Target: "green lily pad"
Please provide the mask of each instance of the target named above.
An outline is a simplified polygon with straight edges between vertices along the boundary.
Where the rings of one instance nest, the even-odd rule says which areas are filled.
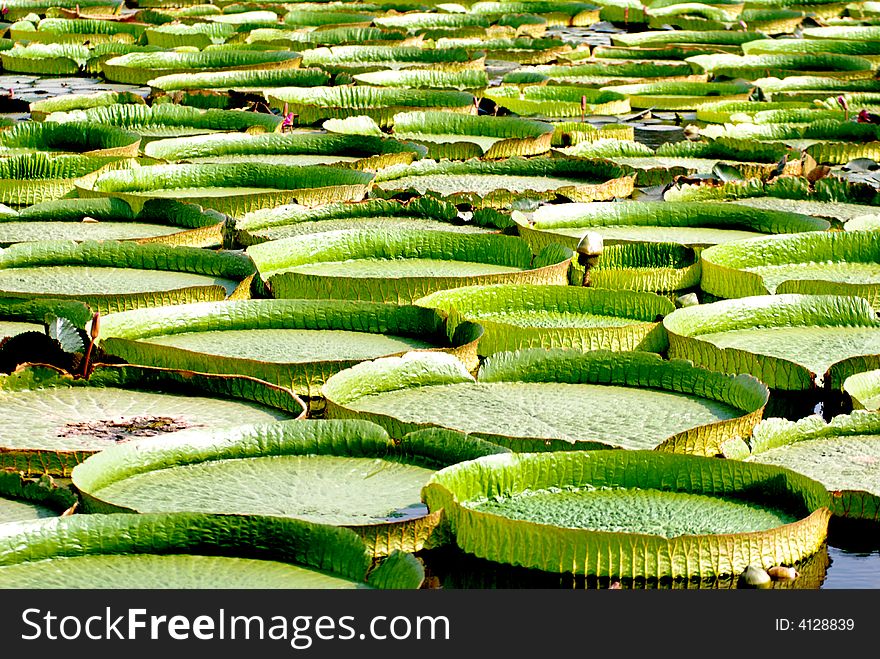
[[[668,299],[648,293],[605,290],[579,287],[501,284],[492,286],[476,286],[437,292],[418,301],[419,305],[440,309],[448,314],[452,326],[465,321],[478,322],[485,330],[477,350],[483,355],[526,348],[576,348],[582,350],[642,350],[661,353],[668,345],[658,321],[659,317],[671,312],[675,308]]]
[[[828,496],[819,483],[782,468],[716,459],[635,451],[595,451],[490,456],[439,471],[425,490],[425,499],[432,510],[444,509],[459,548],[488,560],[554,572],[622,578],[671,578],[676,579],[739,574],[749,563],[765,566],[794,563],[819,550],[825,538],[829,519]]]
[[[418,588],[425,576],[422,567],[411,555],[396,553],[366,576],[372,559],[363,542],[352,531],[285,518],[250,516],[187,514],[115,515],[77,515],[57,520],[44,520],[7,525],[0,541],[0,588],[98,588],[109,589],[154,588],[182,589],[187,588]]]
[[[475,381],[462,366],[446,355],[411,353],[400,358],[385,358],[355,366],[330,378],[324,386],[329,416],[366,418],[382,424],[394,434],[428,426],[438,426],[466,432],[515,449],[527,451],[603,448],[656,449],[712,455],[719,454],[721,442],[754,426],[767,399],[767,389],[752,378],[722,378],[684,362],[663,362],[654,353],[621,353],[534,349],[510,353],[497,353],[484,362]]]
[[[757,296],[679,309],[664,319],[670,342],[670,356],[689,359],[708,368],[729,373],[750,373],[774,389],[801,391],[811,389],[826,378],[833,365],[852,357],[880,354],[880,324],[873,309],[864,299],[836,296],[787,294],[772,296]]]
[[[748,461],[785,467],[819,481],[831,492],[831,510],[835,516],[880,521],[880,422],[880,418],[873,412],[857,411],[849,415],[835,416],[829,424],[817,416],[806,417],[796,422],[779,419],[769,419],[757,426],[751,441],[751,454]]]
[[[139,437],[156,437],[190,428],[213,428],[240,424],[242,417],[257,421],[296,418],[304,412],[304,405],[288,390],[254,379],[229,376],[198,375],[170,370],[128,366],[102,366],[87,380],[76,380],[47,367],[33,366],[0,378],[0,397],[3,401],[0,428],[3,466],[16,468],[27,474],[68,475],[73,466],[97,451]],[[19,430],[21,418],[30,418],[29,432],[24,436]]]
[[[476,346],[481,333],[479,326],[468,324],[448,328],[440,315],[425,309],[355,301],[303,300],[250,300],[178,306],[114,314],[102,318],[102,349],[131,363],[209,373],[232,373],[251,376],[292,389],[300,394],[314,396],[320,394],[320,387],[329,376],[358,362],[415,350],[439,350],[451,352],[475,369],[478,364]]]

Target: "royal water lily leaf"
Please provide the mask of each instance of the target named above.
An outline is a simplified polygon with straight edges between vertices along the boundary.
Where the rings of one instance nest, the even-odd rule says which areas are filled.
[[[230,90],[246,92],[250,91],[261,92],[267,89],[292,86],[309,87],[327,85],[330,79],[330,75],[314,67],[304,69],[253,69],[218,71],[200,71],[188,73],[164,75],[147,81],[150,87],[167,92],[190,90],[215,90],[219,93],[227,94]]]
[[[0,157],[38,152],[59,153],[76,153],[88,156],[105,157],[137,157],[141,138],[136,134],[118,128],[84,123],[72,123],[64,127],[58,124],[29,122],[19,124],[11,129],[0,133]]]
[[[442,158],[462,160],[475,157],[495,159],[517,156],[532,156],[546,153],[550,148],[554,127],[548,123],[510,117],[476,116],[445,112],[412,112],[395,115],[393,133],[398,138],[426,145],[430,157],[438,160]]]
[[[69,488],[58,485],[50,476],[45,475],[37,479],[28,478],[22,473],[13,469],[1,469],[0,474],[0,524],[56,517],[77,505],[77,498]]]
[[[70,300],[46,298],[42,299],[24,300],[18,298],[0,297],[0,326],[8,328],[14,328],[20,324],[22,331],[33,331],[44,332],[47,322],[55,318],[63,318],[68,320],[81,330],[92,319],[93,311],[84,303]],[[0,334],[1,339],[12,334]]]
[[[301,125],[310,125],[326,119],[344,119],[355,116],[368,116],[383,127],[392,125],[394,115],[398,113],[426,109],[435,109],[475,115],[474,96],[466,92],[429,90],[418,90],[376,87],[324,87],[306,88],[286,87],[272,90],[268,95],[272,107],[281,110],[285,108],[294,115],[292,120]]]
[[[485,16],[497,20],[508,14],[538,14],[546,18],[548,26],[561,26],[584,27],[592,25],[600,20],[600,8],[594,4],[565,0],[536,0],[514,1],[505,0],[501,2],[492,1],[478,2],[471,5],[469,11],[474,14]]]
[[[632,125],[620,123],[605,124],[601,126],[594,126],[588,123],[569,121],[554,122],[554,133],[551,145],[559,147],[574,145],[584,142],[592,142],[608,139],[634,141],[635,130]]]
[[[810,416],[795,422],[776,418],[768,419],[757,426],[751,439],[751,454],[748,461],[785,467],[823,483],[831,495],[831,511],[835,516],[880,522],[880,414],[856,410],[850,415],[838,415],[827,424],[820,416]]]
[[[235,217],[262,208],[293,202],[309,206],[338,201],[357,201],[365,196],[373,179],[374,174],[353,169],[320,165],[304,166],[255,163],[215,163],[203,164],[156,165],[105,173],[88,186],[77,188],[81,197],[118,197],[139,210],[148,199],[176,199],[198,204]]]
[[[759,123],[759,116],[763,118],[760,123],[782,123],[801,121],[806,122],[823,119],[817,113],[820,109],[807,102],[776,102],[718,99],[703,104],[697,108],[697,119],[702,122],[713,123]],[[704,134],[709,135],[714,131],[708,126]],[[774,116],[778,119],[771,122],[765,120]]]
[[[19,20],[28,15],[43,15],[52,10],[74,10],[79,5],[79,13],[86,15],[96,14],[101,15],[109,15],[118,10],[125,4],[120,0],[84,0],[80,3],[76,0],[61,0],[57,2],[46,0],[8,0],[7,5],[8,12],[5,20]]]
[[[357,13],[350,11],[340,10],[338,6],[330,5],[335,7],[330,11],[322,11],[315,6],[313,10],[298,9],[290,11],[283,16],[283,23],[288,26],[298,27],[319,27],[341,25],[355,25],[359,24],[370,25],[376,13],[367,13],[363,12]]]
[[[101,63],[101,71],[106,79],[113,82],[140,85],[147,84],[149,80],[165,75],[184,73],[194,70],[220,71],[225,70],[258,69],[277,69],[298,68],[301,60],[300,53],[277,51],[229,50],[215,50],[207,49],[200,52],[162,52],[132,53],[109,59]]]
[[[634,84],[664,79],[668,82],[675,81],[701,79],[705,83],[705,76],[693,74],[689,66],[684,62],[658,61],[630,61],[605,59],[596,61],[578,60],[568,65],[542,65],[521,69],[522,72],[533,72],[543,75],[554,85],[579,85],[591,87]]]
[[[362,84],[380,87],[386,87],[420,89],[442,89],[464,91],[484,90],[489,84],[489,78],[485,71],[477,70],[449,71],[426,69],[428,70],[390,70],[376,71],[355,75],[354,79]]]
[[[435,442],[423,454],[417,437],[399,447],[379,425],[357,420],[319,420],[244,426],[211,432],[190,431],[178,433],[159,444],[144,439],[112,448],[77,467],[71,476],[88,512],[196,512],[285,517],[349,528],[359,534],[376,557],[396,551],[417,551],[438,542],[434,533],[440,520],[440,513],[430,513],[420,499],[421,490],[435,472],[435,463],[444,466],[499,451],[492,444],[470,447],[463,456],[454,443],[441,455]]]
[[[532,85],[520,90],[519,86],[506,85],[489,89],[483,95],[498,105],[523,116],[536,116],[556,118],[580,117],[586,115],[620,115],[630,111],[630,105],[626,96],[615,92],[598,90],[575,86],[542,86]]]
[[[573,158],[594,159],[653,159],[655,153],[649,146],[632,140],[605,138],[592,141],[584,141],[572,146],[561,149],[557,153]]]
[[[259,28],[250,31],[246,39],[247,44],[266,44],[303,49],[314,48],[320,46],[337,46],[349,44],[374,45],[404,45],[403,41],[407,39],[407,34],[400,30],[390,30],[374,27],[361,27],[348,25],[325,27],[319,30],[307,31],[296,29]],[[328,13],[323,14],[328,17],[339,12]]]
[[[789,294],[784,295],[749,297],[678,309],[662,321],[670,338],[669,356],[689,359],[698,365],[728,373],[750,373],[773,389],[799,391],[812,389],[823,380],[829,380],[829,369],[851,358],[880,355],[880,324],[873,309],[865,300],[857,297]]]
[[[733,201],[744,200],[748,203],[767,204],[780,204],[779,208],[791,207],[791,201],[812,202],[807,207],[816,210],[822,209],[821,202],[827,202],[827,210],[831,213],[841,209],[847,218],[870,214],[869,206],[877,206],[880,196],[876,188],[868,184],[853,182],[829,175],[811,181],[805,177],[781,176],[770,181],[753,180],[710,185],[685,183],[669,188],[664,195],[665,201]],[[856,204],[862,205],[855,214],[851,214],[856,208]],[[779,199],[778,203],[768,199]]]
[[[820,40],[800,39],[792,40],[763,39],[753,41],[742,45],[743,53],[749,55],[792,54],[814,54],[829,53],[859,56],[865,56],[880,55],[880,42],[876,41],[841,40]]]
[[[525,37],[489,39],[478,37],[469,38],[443,38],[435,40],[439,47],[459,47],[474,51],[485,51],[489,60],[503,60],[517,62],[523,64],[540,64],[553,61],[558,57],[573,52],[572,46],[561,39],[551,38],[529,38]]]
[[[784,468],[726,460],[635,451],[594,451],[490,456],[444,469],[436,474],[423,493],[430,510],[444,509],[457,545],[466,552],[494,561],[552,572],[635,579],[654,578],[689,579],[740,574],[750,563],[764,567],[793,564],[819,550],[827,535],[829,498],[821,484]]]
[[[140,23],[116,21],[105,21],[96,19],[82,18],[75,20],[60,18],[45,18],[35,26],[30,23],[19,23],[17,29],[14,24],[10,29],[10,37],[16,40],[44,43],[60,43],[95,44],[110,41],[133,43],[139,39],[147,27]]]
[[[763,39],[764,35],[757,32],[753,32],[733,30],[663,30],[632,33],[615,33],[611,35],[611,40],[614,45],[637,46],[641,47],[674,44],[700,44],[739,45],[757,39]]]
[[[741,50],[739,45],[703,44],[675,44],[663,45],[654,46],[648,45],[644,47],[634,46],[596,46],[592,51],[591,56],[596,59],[613,59],[636,60],[648,59],[655,60],[683,60],[691,56],[720,53],[728,53],[739,54]],[[564,54],[559,57],[563,61],[568,57]]]
[[[398,164],[407,164],[427,154],[427,148],[411,141],[401,141],[387,137],[298,133],[251,135],[235,133],[222,133],[211,135],[153,141],[145,147],[144,152],[147,156],[168,161],[184,161],[190,163],[235,163],[250,162],[277,165],[335,165],[357,169],[374,170]]]
[[[431,28],[463,28],[474,27],[484,29],[490,27],[490,20],[483,15],[477,14],[447,14],[420,12],[415,12],[379,17],[372,20],[375,25],[388,28],[400,28],[419,33]]]
[[[209,110],[205,111],[190,107],[166,104],[151,106],[135,104],[118,104],[88,109],[56,112],[49,115],[46,120],[62,123],[79,122],[117,126],[138,134],[145,138],[164,138],[220,132],[244,131],[253,132],[271,132],[280,128],[281,117],[269,114],[226,110]]]
[[[129,91],[103,91],[90,94],[70,94],[43,99],[30,103],[30,110],[32,121],[42,121],[54,112],[69,112],[75,110],[85,110],[90,108],[121,104],[131,104],[146,105],[143,96]]]
[[[441,314],[423,308],[346,300],[249,300],[186,305],[108,315],[101,320],[102,346],[105,352],[132,363],[210,373],[232,373],[246,375],[287,387],[302,395],[317,396],[324,381],[334,373],[366,360],[418,350],[435,350],[451,352],[472,368],[477,368],[477,342],[483,332],[478,325],[467,323],[448,327]]]
[[[16,215],[0,219],[0,248],[18,243],[51,240],[131,240],[198,247],[218,247],[222,239],[221,226],[225,217],[214,211],[206,211],[196,205],[165,199],[147,202],[139,214],[135,214],[124,200],[113,198],[74,198],[45,202],[24,208]]]
[[[803,30],[803,35],[806,40],[854,40],[862,42],[876,41],[880,40],[880,30],[877,26],[863,25],[837,25],[839,26],[816,27],[808,27]]]
[[[87,303],[103,314],[130,309],[207,300],[222,300],[228,298],[247,298],[254,269],[252,262],[240,252],[217,252],[190,247],[111,241],[45,241],[18,244],[0,251],[0,297],[26,299],[72,299]]]
[[[674,304],[666,298],[649,293],[607,290],[566,286],[518,285],[501,284],[497,285],[467,287],[434,293],[418,301],[418,305],[439,309],[448,314],[451,327],[469,321],[479,324],[485,329],[477,350],[482,355],[528,348],[574,348],[585,351],[599,350],[663,352],[669,346],[658,319],[674,310]]]
[[[865,298],[875,307],[880,305],[880,246],[877,233],[872,231],[847,231],[843,232],[813,232],[794,235],[770,236],[714,246],[701,253],[703,275],[701,285],[705,291],[719,297],[730,298],[751,296],[769,293],[794,293],[859,296]]]
[[[549,205],[538,208],[530,217],[516,211],[513,215],[521,235],[538,234],[528,242],[537,246],[542,241],[555,241],[575,249],[586,231],[599,233],[606,244],[637,242],[667,242],[693,247],[701,247],[769,234],[785,234],[812,231],[825,231],[831,226],[827,221],[798,213],[760,209],[718,202],[629,202],[612,204],[598,203]]]
[[[343,72],[353,74],[389,69],[402,69],[413,68],[455,71],[473,69],[482,70],[484,65],[484,52],[471,53],[462,48],[425,48],[414,46],[391,46],[348,45],[333,47],[325,47],[302,51],[302,66],[316,66],[332,73]]]
[[[235,28],[231,25],[220,23],[197,23],[192,25],[180,24],[171,24],[152,26],[146,29],[144,33],[148,44],[168,49],[184,46],[189,46],[203,49],[210,45],[223,43],[236,33]]]
[[[475,380],[455,357],[437,353],[412,353],[363,363],[332,376],[323,387],[330,418],[364,418],[381,424],[394,436],[431,425],[465,432],[520,451],[569,450],[604,448],[651,449],[707,455],[721,454],[721,444],[735,436],[748,436],[760,418],[769,395],[766,387],[751,376],[728,376],[699,368],[684,360],[665,361],[653,353],[532,349],[492,354],[482,365]]]
[[[401,195],[429,195],[442,198],[453,203],[468,203],[475,207],[484,206],[499,208],[509,207],[519,199],[544,200],[567,199],[573,201],[598,201],[611,199],[615,197],[626,198],[633,192],[634,178],[612,163],[597,161],[513,157],[495,162],[473,159],[462,162],[423,160],[408,166],[391,167],[378,173],[373,194],[385,197]]]
[[[356,203],[340,203],[326,204],[316,208],[309,208],[298,205],[284,205],[255,211],[235,220],[233,226],[228,227],[231,242],[245,247],[273,240],[330,231],[366,228],[378,230],[415,229],[426,231],[444,231],[468,233],[495,233],[509,225],[509,220],[502,222],[494,217],[482,222],[480,217],[466,222],[461,219],[455,206],[432,197],[419,197],[404,203],[394,200],[372,199]]]
[[[72,468],[90,455],[111,446],[137,438],[154,438],[191,428],[206,429],[239,425],[244,418],[256,423],[296,418],[305,415],[305,404],[288,389],[243,376],[213,375],[138,366],[98,365],[88,380],[78,379],[48,366],[34,365],[21,367],[12,374],[0,376],[0,399],[3,403],[0,415],[0,466],[18,470],[29,476],[45,474],[68,476]],[[30,419],[29,433],[19,432],[22,418]]]
[[[842,388],[851,397],[853,409],[876,411],[880,410],[880,370],[876,369],[848,376],[844,381]]]
[[[671,82],[666,81],[653,83],[607,86],[605,90],[626,95],[632,108],[649,108],[657,110],[696,110],[708,103],[714,102],[721,98],[727,100],[747,100],[751,87],[741,83]]]
[[[370,587],[405,589],[418,588],[424,579],[423,566],[410,554],[396,553],[368,574],[372,560],[370,551],[359,537],[351,530],[282,517],[168,513],[156,514],[73,515],[65,518],[4,525],[0,531],[0,586],[6,588],[131,589],[154,588],[181,589],[229,588],[346,589]]]
[[[44,44],[36,43],[31,45],[17,45],[11,49],[0,52],[0,59],[5,70],[10,72],[40,75],[56,75],[73,76],[77,75],[85,68],[89,55],[89,48],[83,45],[63,44]]]
[[[783,101],[787,100],[798,102],[826,99],[831,94],[837,92],[875,92],[880,91],[880,82],[874,79],[845,79],[816,76],[789,76],[784,78],[760,78],[753,83],[761,89],[766,99],[773,101]]]
[[[877,209],[871,206],[841,202],[820,201],[771,197],[755,197],[745,199],[735,200],[731,203],[758,209],[775,210],[809,215],[829,220],[833,222],[843,222],[847,224],[857,218],[873,214]]]
[[[596,263],[585,278],[585,267],[575,262],[570,272],[570,282],[575,285],[581,285],[618,290],[645,291],[667,294],[675,293],[696,287],[700,280],[700,263],[697,249],[676,243],[664,242],[645,243],[637,242],[605,245]],[[522,236],[535,250],[552,238],[537,232],[531,232]]]
[[[528,283],[565,284],[573,252],[559,245],[550,245],[534,258],[528,244],[514,236],[406,229],[380,231],[364,228],[310,234],[251,246],[246,250],[256,264],[261,278],[275,298],[301,299],[306,298],[354,299],[408,304],[434,291],[470,285],[501,283]]]
[[[121,159],[116,156],[97,156],[73,154],[52,155],[39,152],[0,158],[0,203],[18,206],[35,204],[64,197],[73,192],[78,183],[87,184],[97,178],[102,171],[123,167],[131,163],[131,159]]]
[[[845,78],[872,78],[872,64],[870,60],[855,56],[821,53],[819,54],[790,54],[746,55],[742,56],[725,54],[701,55],[687,58],[695,73],[707,73],[712,75],[751,80],[763,77],[783,77],[804,72],[815,72],[820,75]]]

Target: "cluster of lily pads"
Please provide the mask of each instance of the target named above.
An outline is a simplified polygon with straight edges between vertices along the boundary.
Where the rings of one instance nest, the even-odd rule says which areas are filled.
[[[426,580],[420,552],[448,545],[497,564],[607,580],[716,580],[801,563],[822,550],[832,516],[880,525],[880,165],[880,5],[819,0],[713,0],[711,4],[629,0],[523,0],[437,4],[415,0],[324,2],[144,0],[7,0],[1,66],[14,74],[100,76],[111,85],[93,93],[56,95],[29,104],[30,120],[5,123],[0,131],[0,587],[420,587]]]

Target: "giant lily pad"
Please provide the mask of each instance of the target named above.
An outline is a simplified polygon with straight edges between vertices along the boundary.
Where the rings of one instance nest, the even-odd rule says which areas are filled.
[[[372,557],[364,543],[350,530],[279,517],[193,514],[162,514],[76,515],[59,519],[5,525],[0,533],[0,588],[102,588],[106,589],[161,588],[183,589],[226,588],[418,588],[424,578],[423,566],[409,554],[396,553],[367,576]]]
[[[401,46],[383,46],[349,45],[343,46],[305,50],[302,55],[302,65],[307,66],[316,66],[335,73],[343,72],[354,74],[378,70],[408,68],[423,68],[445,70],[483,69],[484,53],[472,54],[462,48],[428,48]]]
[[[709,455],[720,454],[724,442],[738,436],[747,436],[760,418],[768,396],[767,388],[751,376],[723,376],[682,361],[665,361],[653,353],[533,349],[492,355],[483,364],[475,380],[454,357],[436,353],[415,353],[363,363],[332,376],[323,387],[329,417],[364,418],[381,424],[393,435],[429,426],[439,426],[461,431],[522,451],[559,450],[604,448],[653,449]]]
[[[501,451],[497,446],[460,437],[457,442],[448,441],[444,451],[424,450],[418,436],[398,446],[382,428],[366,421],[328,420],[252,425],[211,432],[191,431],[178,433],[160,443],[140,440],[108,449],[74,469],[72,477],[88,512],[198,512],[289,517],[350,528],[360,535],[374,555],[386,555],[395,550],[416,551],[436,542],[432,537],[440,519],[440,513],[429,514],[419,495],[437,467]]]
[[[0,156],[7,156],[38,152],[77,153],[88,156],[107,157],[137,157],[141,138],[136,134],[113,127],[79,123],[62,126],[57,124],[28,122],[19,124],[11,129],[0,134]]]
[[[740,83],[724,83],[688,82],[659,82],[610,86],[605,89],[626,95],[632,108],[650,108],[660,110],[694,110],[709,102],[717,101],[721,98],[727,100],[747,100],[751,87]]]
[[[521,89],[513,84],[489,89],[485,92],[484,96],[515,113],[526,116],[538,116],[558,118],[579,117],[585,114],[617,115],[626,113],[631,109],[627,96],[614,92],[597,90],[575,86],[529,86]]]
[[[162,52],[132,53],[109,59],[101,64],[101,72],[108,81],[140,85],[147,84],[149,80],[165,75],[189,72],[195,70],[221,71],[225,70],[298,68],[301,60],[299,53],[276,51],[216,50],[207,49],[200,52]]]
[[[880,246],[877,233],[872,231],[847,231],[843,232],[815,232],[750,239],[716,246],[702,252],[703,277],[701,285],[705,291],[717,296],[728,298],[752,296],[770,293],[794,293],[861,296],[875,306],[880,305]]]
[[[359,200],[365,196],[373,178],[372,174],[352,169],[316,166],[274,165],[259,163],[222,163],[218,164],[190,164],[146,166],[135,169],[110,172],[98,177],[91,185],[78,188],[80,195],[86,197],[117,197],[126,201],[137,210],[149,199],[168,198],[183,200],[235,216],[261,208],[295,202],[309,206],[335,201]]]
[[[642,350],[660,353],[669,345],[658,319],[674,310],[674,305],[668,299],[648,293],[617,291],[565,286],[518,285],[500,284],[489,286],[476,286],[437,292],[419,300],[418,305],[439,309],[449,314],[451,326],[468,321],[478,322],[485,330],[477,350],[483,355],[526,348],[574,348],[582,350]]]
[[[44,298],[74,299],[86,302],[102,313],[144,307],[207,300],[222,300],[228,297],[248,297],[253,265],[243,254],[231,252],[214,252],[198,248],[111,241],[95,242],[42,241],[14,245],[0,252],[0,296],[25,299]]]
[[[855,297],[789,294],[785,295],[750,297],[679,309],[663,319],[670,339],[670,356],[689,359],[700,365],[726,373],[750,373],[774,389],[799,391],[814,388],[819,380],[825,380],[833,365],[852,357],[880,354],[880,321],[867,301]]]
[[[232,133],[153,141],[145,147],[144,152],[148,156],[169,161],[185,161],[191,163],[236,163],[251,162],[276,165],[340,165],[357,169],[377,169],[398,164],[407,164],[427,153],[427,149],[412,142],[401,142],[394,139],[365,135],[281,134],[251,135]]]
[[[235,373],[259,378],[310,396],[318,395],[322,384],[332,374],[365,360],[417,350],[441,350],[451,352],[475,369],[477,365],[477,342],[482,332],[479,326],[469,323],[447,329],[443,318],[435,312],[417,307],[350,301],[313,300],[250,300],[187,305],[113,314],[101,320],[102,346],[105,351],[132,363],[214,373]]]
[[[489,78],[485,71],[475,70],[450,71],[427,69],[406,69],[402,70],[388,70],[376,71],[355,75],[354,79],[363,84],[381,87],[392,87],[416,89],[442,89],[464,91],[484,90],[489,84]]]
[[[424,109],[434,109],[471,114],[475,113],[474,96],[464,92],[428,90],[415,90],[375,87],[324,87],[306,88],[286,87],[272,90],[268,95],[272,107],[292,113],[297,124],[310,125],[325,119],[339,118],[343,119],[352,116],[369,116],[381,126],[390,126],[396,113]]]
[[[270,132],[279,129],[282,119],[274,115],[228,110],[200,110],[190,107],[166,104],[151,106],[136,104],[118,104],[79,110],[52,112],[46,120],[63,123],[72,122],[81,122],[121,127],[136,133],[145,138],[176,137],[217,132],[246,131],[251,132]]]
[[[755,79],[770,76],[781,77],[807,72],[830,77],[853,78],[872,78],[872,63],[868,59],[853,56],[821,53],[817,54],[749,55],[741,56],[725,54],[702,55],[686,58],[695,72],[735,78]]]
[[[300,236],[251,246],[247,251],[257,265],[261,277],[275,298],[317,298],[352,299],[409,303],[435,291],[467,285],[498,283],[532,283],[565,284],[573,253],[560,245],[551,245],[534,259],[527,244],[515,237],[412,229],[378,231],[370,229],[348,229]]]
[[[750,563],[768,568],[780,564],[792,564],[819,550],[826,536],[829,517],[827,494],[817,482],[783,468],[688,456],[618,451],[491,456],[441,470],[424,491],[430,509],[444,509],[460,549],[494,561],[560,573],[630,578],[695,578],[739,574]]]
[[[336,230],[367,228],[379,230],[412,229],[427,231],[447,231],[469,233],[491,233],[506,225],[499,224],[460,221],[457,209],[451,204],[432,197],[418,197],[404,204],[394,200],[372,199],[356,203],[342,203],[326,204],[314,209],[298,205],[284,205],[255,211],[235,220],[231,232],[234,243],[247,246],[277,239]]]
[[[880,416],[872,412],[856,411],[849,415],[836,416],[828,424],[820,416],[810,416],[795,422],[779,419],[768,419],[757,426],[751,439],[751,454],[747,461],[786,467],[818,481],[831,492],[831,511],[836,516],[880,521]]]
[[[631,202],[614,204],[598,203],[551,205],[540,207],[530,217],[515,211],[513,215],[522,235],[537,233],[529,242],[535,246],[545,241],[558,242],[574,249],[586,231],[600,233],[606,244],[646,242],[668,242],[694,247],[701,247],[773,233],[790,233],[827,230],[830,225],[827,221],[796,213],[756,209],[723,203],[701,202]]]
[[[599,201],[616,197],[627,198],[632,192],[635,179],[611,163],[544,158],[526,159],[519,156],[496,162],[490,162],[474,159],[462,162],[423,160],[410,166],[391,167],[378,173],[374,193],[386,197],[398,195],[433,195],[455,203],[468,203],[474,206],[507,207],[519,199],[548,200],[562,198],[574,201]]]
[[[140,213],[135,214],[126,202],[113,198],[80,199],[76,198],[46,202],[25,208],[14,215],[0,217],[0,247],[6,247],[15,243],[51,240],[132,240],[199,247],[215,247],[220,245],[223,216],[215,211],[204,211],[201,207],[168,199],[147,201]]]
[[[860,410],[865,409],[873,411],[880,410],[880,370],[876,369],[852,375],[846,378],[843,383],[843,389],[851,398],[854,409]]]
[[[115,156],[98,157],[83,155],[49,155],[40,152],[0,158],[0,203],[16,205],[29,205],[60,198],[72,193],[77,184],[87,184],[97,178],[102,170],[125,164]]]
[[[119,92],[113,91],[101,91],[90,94],[69,94],[48,98],[30,103],[30,112],[32,121],[42,121],[54,112],[69,112],[73,110],[84,110],[97,107],[103,107],[120,104],[134,104],[145,105],[145,100],[141,95],[128,91]]]
[[[435,159],[445,158],[463,160],[475,157],[491,159],[506,158],[512,156],[531,156],[545,153],[550,150],[553,126],[546,123],[515,118],[476,116],[445,112],[413,112],[395,115],[393,132],[396,137],[425,145],[428,149],[428,155]]]
[[[168,92],[187,90],[213,90],[227,94],[230,90],[241,91],[259,91],[276,87],[299,86],[305,87],[326,85],[329,81],[330,75],[314,67],[305,69],[251,69],[220,71],[201,71],[186,73],[165,75],[152,79],[147,83],[153,88]]]
[[[258,380],[241,376],[209,375],[155,368],[104,365],[97,367],[88,380],[76,379],[53,368],[42,366],[28,366],[0,378],[0,398],[2,405],[0,416],[0,465],[17,469],[28,475],[48,474],[66,476],[74,466],[96,451],[139,437],[157,437],[189,428],[206,429],[239,425],[243,417],[258,423],[304,416],[305,406],[290,390]],[[29,433],[20,432],[21,419],[29,419]]]

